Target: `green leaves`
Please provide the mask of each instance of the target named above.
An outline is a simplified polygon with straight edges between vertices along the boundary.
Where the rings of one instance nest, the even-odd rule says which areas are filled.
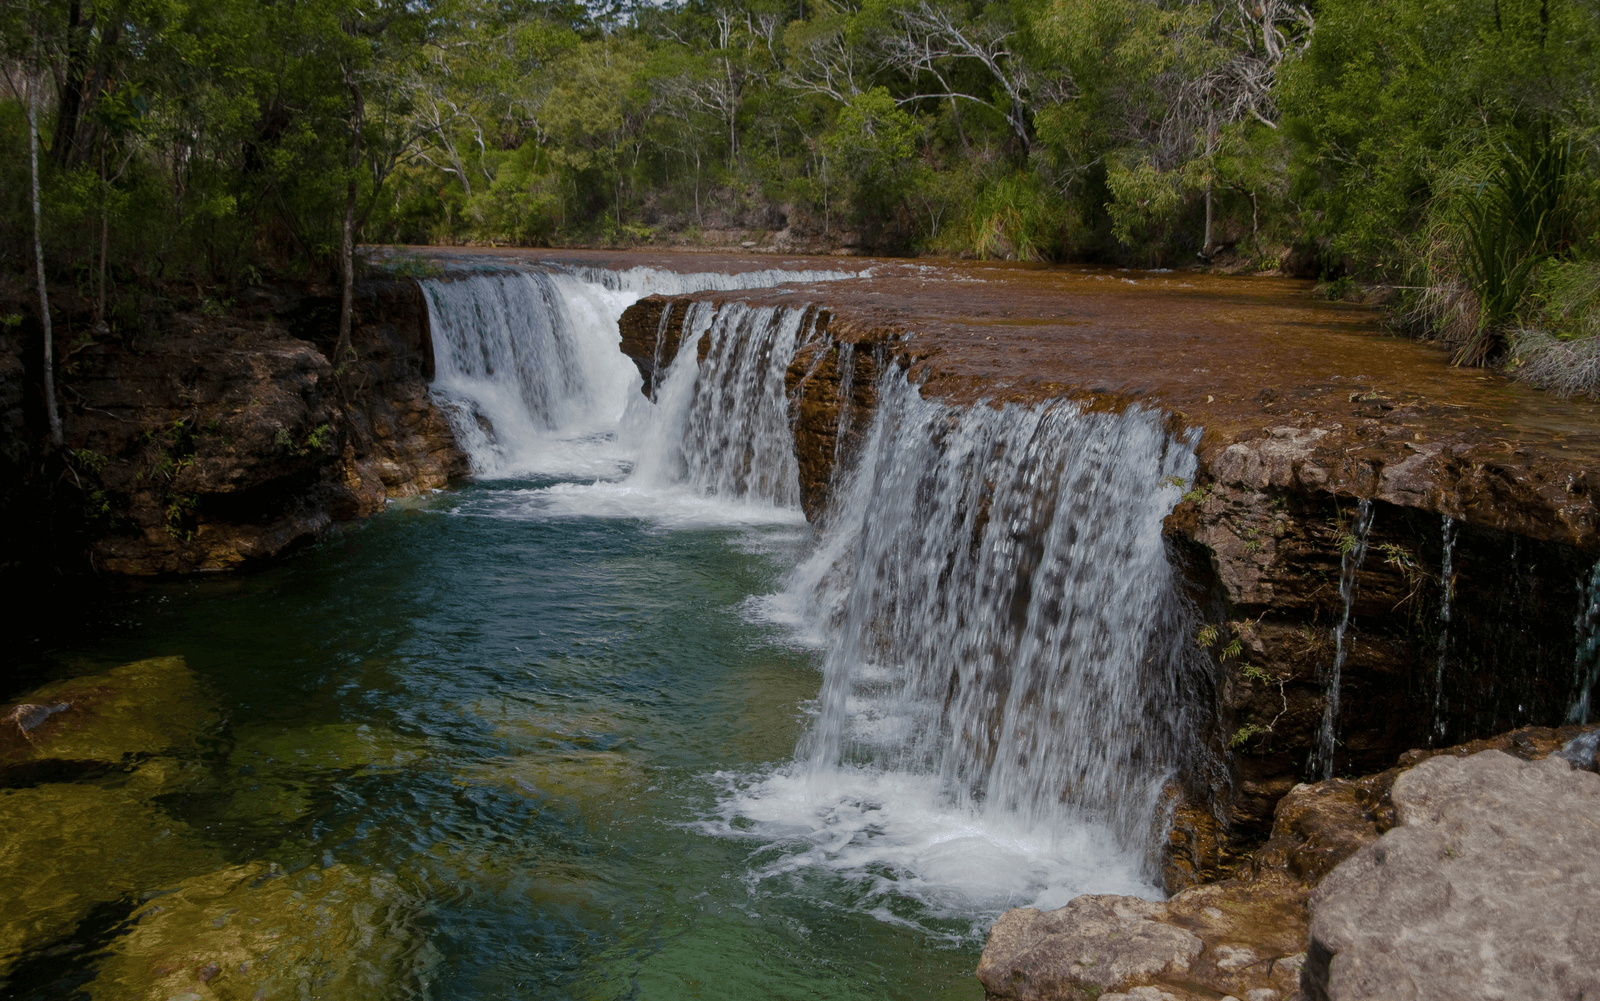
[[[1501,346],[1503,328],[1513,319],[1529,294],[1536,267],[1559,247],[1566,227],[1569,153],[1565,144],[1553,138],[1547,122],[1507,143],[1496,171],[1460,209],[1463,234],[1463,268],[1481,305],[1478,328],[1454,356],[1456,364],[1481,365]]]

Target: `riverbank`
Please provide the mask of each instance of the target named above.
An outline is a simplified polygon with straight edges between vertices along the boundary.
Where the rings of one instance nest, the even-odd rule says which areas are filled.
[[[0,342],[0,391],[5,401],[0,437],[13,484],[6,499],[10,519],[38,528],[12,537],[0,562],[20,571],[52,566],[60,570],[138,576],[211,572],[257,565],[324,536],[332,526],[370,516],[390,500],[441,487],[468,468],[446,422],[428,397],[432,350],[425,309],[414,283],[379,278],[358,285],[350,359],[331,359],[337,323],[337,289],[285,282],[246,287],[221,302],[191,289],[155,289],[113,327],[95,330],[89,300],[57,295],[56,333],[57,387],[66,439],[62,450],[43,456],[44,420],[37,371],[39,330],[31,318],[7,328]]]

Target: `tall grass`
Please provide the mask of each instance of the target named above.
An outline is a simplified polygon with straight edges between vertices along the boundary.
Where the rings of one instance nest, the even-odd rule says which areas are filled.
[[[1483,365],[1503,347],[1505,331],[1527,303],[1539,265],[1560,249],[1566,224],[1569,154],[1566,145],[1553,138],[1547,123],[1506,145],[1495,174],[1459,209],[1463,236],[1461,261],[1465,275],[1479,302],[1478,325],[1452,359],[1459,365]]]
[[[947,228],[939,244],[948,251],[969,251],[984,259],[1012,259],[1026,261],[1045,261],[1058,259],[1075,244],[1081,224],[1074,210],[1035,176],[1027,172],[1018,173],[987,183],[975,198],[958,224]]]

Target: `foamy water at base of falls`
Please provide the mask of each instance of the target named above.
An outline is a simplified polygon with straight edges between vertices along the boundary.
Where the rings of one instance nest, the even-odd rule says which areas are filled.
[[[68,961],[87,984],[127,908],[188,883],[210,887],[239,864],[346,880],[340,901],[359,919],[346,962],[368,997],[980,999],[973,971],[987,925],[1008,906],[1059,906],[1080,892],[1158,895],[1151,863],[1163,788],[1189,744],[1190,627],[1158,531],[1194,461],[1151,414],[1089,415],[1061,406],[952,411],[887,375],[861,451],[833,486],[833,507],[816,528],[802,518],[782,370],[812,331],[802,309],[696,308],[686,319],[685,347],[649,401],[617,345],[616,316],[639,295],[781,279],[783,277],[480,273],[425,285],[434,323],[437,395],[471,452],[476,476],[453,489],[408,502],[264,572],[222,580],[156,583],[120,597],[50,654],[57,675],[86,674],[141,657],[182,656],[193,679],[193,738],[137,763],[141,778],[85,773],[159,820],[166,869],[138,869],[152,835],[109,814],[96,843],[128,864],[72,931],[32,943],[24,968],[54,978]],[[354,888],[390,887],[379,911]],[[710,337],[705,366],[695,364],[699,335]],[[276,956],[296,948],[292,924]]]
[[[1069,407],[952,410],[927,402],[891,372],[864,457],[835,484],[834,510],[775,593],[746,601],[745,618],[784,629],[790,644],[816,647],[826,678],[795,759],[756,771],[718,770],[724,792],[718,816],[698,829],[761,844],[750,880],[787,879],[811,867],[875,885],[873,912],[893,921],[892,898],[914,898],[942,915],[969,915],[976,933],[1004,906],[1055,906],[1083,891],[1156,895],[1149,849],[1161,832],[1160,793],[1188,736],[1178,687],[1188,665],[1171,637],[1180,609],[1158,529],[1194,466],[1190,449],[1170,443],[1154,415],[1082,415]],[[496,490],[482,514],[509,519],[568,517],[639,520],[656,530],[803,524],[783,373],[797,347],[813,336],[805,309],[689,306],[678,358],[657,359],[667,372],[650,400],[617,348],[616,317],[643,293],[770,283],[787,275],[679,276],[636,269],[627,273],[483,275],[428,289],[440,365],[435,391],[451,406],[484,483],[533,475],[561,482]],[[702,334],[710,341],[705,361],[695,360]],[[987,730],[997,739],[974,744],[969,734]]]

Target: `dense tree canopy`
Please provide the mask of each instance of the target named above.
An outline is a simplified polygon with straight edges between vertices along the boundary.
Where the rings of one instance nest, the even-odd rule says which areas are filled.
[[[1284,263],[1400,290],[1394,304],[1422,328],[1452,335],[1475,361],[1504,350],[1506,333],[1534,321],[1567,336],[1593,332],[1600,133],[1596,100],[1600,7],[1596,0],[1050,0],[690,0],[674,4],[580,4],[556,0],[0,0],[0,43],[7,85],[0,93],[0,253],[18,275],[32,254],[25,111],[30,92],[40,97],[44,251],[58,275],[97,289],[178,276],[234,282],[262,270],[351,271],[350,242],[635,243],[787,229],[801,241],[877,250],[1161,264],[1214,255],[1266,269]]]

